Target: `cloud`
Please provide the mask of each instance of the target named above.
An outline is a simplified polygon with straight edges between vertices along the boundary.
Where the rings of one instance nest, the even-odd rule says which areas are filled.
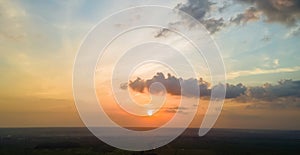
[[[221,30],[225,25],[225,23],[223,18],[217,19],[216,19],[210,18],[212,19],[202,20],[201,24],[202,23],[211,34],[213,34]]]
[[[185,12],[193,17],[203,24],[210,33],[213,34],[219,31],[223,28],[232,24],[243,25],[247,24],[248,22],[257,21],[261,19],[265,22],[273,23],[274,22],[283,24],[287,26],[295,26],[297,22],[300,18],[300,1],[296,0],[235,0],[231,3],[229,2],[223,3],[220,7],[220,2],[216,3],[209,0],[188,0],[184,3],[179,3],[175,8]],[[229,7],[234,4],[234,2],[244,3],[250,6],[241,13],[235,15],[228,19],[213,17],[212,15],[215,10],[219,10],[219,13],[223,13],[225,9]],[[299,25],[289,32],[286,37],[294,36],[299,35],[300,27],[299,29]],[[162,37],[166,36],[167,32],[164,28],[154,37]],[[184,24],[190,27],[195,27],[188,21],[176,23],[179,24]],[[269,41],[271,39],[269,37],[265,37],[261,40],[265,41]],[[218,7],[215,9],[213,8]]]
[[[281,80],[276,84],[274,85],[267,83],[261,86],[249,87],[247,89],[244,95],[238,96],[240,97],[235,98],[236,101],[246,103],[251,103],[245,108],[252,109],[265,109],[269,108],[274,109],[298,108],[300,108],[300,81],[286,80]]]
[[[253,97],[253,98],[272,99],[275,97],[287,97],[289,96],[300,97],[300,81],[284,80],[280,80],[277,85],[265,84],[261,87],[257,87],[249,88],[247,91],[247,95]],[[260,94],[257,94],[258,93]]]
[[[256,21],[260,19],[260,11],[258,10],[254,7],[251,7],[249,8],[243,13],[236,15],[236,17],[230,19],[230,22],[233,23],[238,24],[236,25],[245,24],[250,21]]]
[[[163,73],[159,72],[150,79],[146,80],[139,78],[139,77],[135,80],[129,82],[128,86],[133,90],[141,93],[145,92],[149,89],[152,84],[157,82],[162,84],[165,88],[167,92],[172,95],[181,95],[189,97],[195,97],[210,96],[212,89],[216,89],[220,85],[212,86],[210,89],[210,83],[206,82],[201,78],[198,80],[193,78],[187,79],[178,78],[168,73],[166,78]],[[251,87],[247,87],[241,83],[235,85],[233,84],[226,84],[226,98],[236,98],[241,97],[240,100],[242,100],[245,96],[249,98],[254,99],[273,100],[273,98],[284,97],[300,97],[300,81],[284,80],[280,80],[277,85],[272,85],[267,83],[262,86]],[[158,94],[165,90],[157,88],[150,93]],[[122,83],[120,87],[122,89],[127,89],[126,83]],[[197,89],[201,92],[198,95]]]
[[[205,15],[210,11],[211,5],[214,3],[212,3],[207,0],[188,0],[187,3],[183,4],[183,3],[178,4],[175,8],[179,9],[179,10],[183,11],[192,16],[198,20],[200,21],[204,19]]]
[[[143,79],[142,81],[142,79],[138,77],[136,80],[132,81],[130,81],[128,85],[129,85],[129,87],[133,89],[135,91],[140,92],[144,92],[145,87],[145,83]],[[125,88],[124,85],[122,85],[120,86],[124,89]]]
[[[289,38],[296,36],[299,36],[300,34],[300,25],[299,25],[295,27],[290,29],[290,30],[285,36],[286,39]]]
[[[234,100],[238,103],[248,103],[245,109],[279,109],[296,108],[300,108],[300,81],[286,80],[281,80],[276,84],[271,84],[267,83],[261,86],[256,86],[248,87],[240,83],[236,85],[230,84],[226,84],[226,93],[225,98]],[[221,84],[210,87],[210,84],[201,78],[197,80],[193,78],[187,79],[178,78],[167,73],[167,78],[163,73],[159,72],[150,79],[146,80],[139,78],[133,81],[130,81],[127,88],[127,82],[120,85],[120,89],[125,89],[129,88],[135,91],[143,93],[144,92],[149,92],[148,90],[152,84],[158,82],[162,84],[166,88],[164,89],[158,88],[150,91],[154,94],[158,94],[166,90],[166,92],[172,95],[180,95],[188,97],[211,97],[211,91],[220,87],[225,87]],[[178,109],[178,107],[170,107],[165,109],[165,112],[170,113],[182,112],[183,114],[185,109]],[[196,88],[200,88],[200,93],[196,92]]]
[[[179,107],[177,106],[175,107],[169,107],[165,108],[164,112],[169,113],[179,113],[186,114],[187,112],[185,111],[189,109],[184,107]]]
[[[211,11],[211,6],[215,3],[212,3],[207,0],[190,0],[185,4],[178,4],[176,8],[187,13],[192,16],[205,26],[206,29],[212,34],[213,34],[219,31],[225,26],[225,22],[223,18],[220,18],[218,19],[210,17],[211,18],[206,17],[209,12]],[[191,28],[194,25],[190,25]]]
[[[6,1],[0,0],[0,18],[1,22],[0,29],[0,39],[3,38],[7,40],[18,41],[23,40],[26,36],[27,35],[26,32],[25,27],[24,29],[27,19],[28,21],[28,13],[21,7],[20,7],[18,3],[11,1]]]
[[[300,108],[300,98],[298,97],[279,97],[271,101],[266,100],[262,100],[252,99],[252,104],[247,105],[246,108],[247,109],[278,109],[276,110],[285,109],[291,109]]]
[[[166,78],[163,73],[159,72],[152,78],[147,80],[144,80],[138,77],[136,80],[132,81],[129,82],[129,87],[135,91],[142,92],[144,92],[146,88],[148,90],[152,84],[157,82],[162,84],[165,88],[167,92],[168,93],[172,95],[182,95],[180,94],[187,96],[199,96],[199,95],[196,90],[195,86],[197,86],[197,80],[195,79],[190,79],[184,80],[181,78],[177,78],[169,73]],[[158,94],[164,91],[164,90],[160,88],[156,88],[152,90],[151,89],[151,93]]]
[[[163,73],[158,72],[157,74],[150,79],[146,80],[142,79],[138,77],[137,79],[133,81],[129,81],[128,87],[132,89],[132,90],[143,93],[144,92],[149,92],[148,90],[152,84],[157,82],[162,84],[165,88],[167,93],[171,94],[172,95],[182,95],[188,97],[200,97],[211,96],[211,89],[213,89],[217,90],[219,86],[219,85],[211,87],[210,89],[210,83],[205,81],[201,78],[197,80],[193,78],[187,79],[178,78],[169,74],[168,73],[166,78]],[[228,84],[226,86],[227,91],[226,92],[226,98],[234,98],[239,96],[245,94],[246,88],[242,83],[236,85]],[[159,94],[163,92],[164,90],[160,88],[158,88],[151,90],[151,93],[155,94]],[[121,89],[127,89],[123,82],[120,86]]]
[[[236,85],[228,84],[226,86],[226,96],[224,97],[229,98],[235,98],[241,95],[245,94],[245,93],[247,89],[247,87],[240,83]]]
[[[247,3],[253,5],[252,9],[253,8],[255,8],[255,12],[261,12],[266,18],[265,22],[276,22],[284,24],[289,26],[294,25],[295,25],[296,21],[299,20],[300,16],[300,1],[298,0],[236,0],[242,3]],[[247,10],[244,12],[247,13]]]
[[[190,15],[203,24],[210,33],[213,34],[221,30],[221,28],[225,26],[225,23],[223,18],[218,18],[218,19],[210,17],[208,17],[208,13],[212,11],[211,7],[216,3],[213,3],[208,0],[189,0],[185,3],[179,3],[175,8],[180,10]],[[176,25],[183,24],[188,25],[190,28],[195,26],[188,21],[184,21],[186,22],[180,22],[170,23],[174,25]],[[164,29],[163,29],[155,36],[158,37],[165,36],[164,34],[167,32],[169,32]]]
[[[280,73],[287,72],[293,72],[298,71],[300,70],[300,66],[295,66],[297,67],[283,68],[267,69],[256,68],[252,70],[247,70],[232,72],[228,73],[227,76],[228,79],[234,79],[238,77],[245,76],[253,75],[266,74]],[[274,63],[274,65],[276,65],[276,61],[272,63]]]

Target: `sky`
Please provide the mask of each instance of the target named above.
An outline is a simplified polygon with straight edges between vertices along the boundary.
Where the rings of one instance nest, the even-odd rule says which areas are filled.
[[[300,3],[296,0],[226,0],[219,1],[213,0],[167,0],[162,2],[158,0],[126,0],[98,1],[94,0],[52,1],[12,1],[0,0],[0,72],[0,127],[40,127],[83,126],[75,106],[72,90],[72,75],[74,62],[82,41],[89,31],[101,20],[115,12],[126,8],[142,5],[159,5],[181,10],[196,18],[208,31],[219,47],[226,70],[227,84],[227,93],[222,112],[214,127],[219,128],[300,129],[300,55],[299,51],[300,33]],[[130,116],[115,105],[111,93],[109,81],[117,59],[126,56],[123,62],[134,61],[134,52],[143,50],[144,55],[153,55],[151,46],[131,47],[146,40],[159,41],[173,45],[195,65],[196,75],[191,77],[184,65],[180,64],[176,66],[182,74],[177,76],[174,71],[153,62],[136,69],[130,78],[131,82],[117,79],[118,83],[126,83],[126,90],[119,88],[120,92],[130,90],[130,94],[137,100],[145,103],[149,101],[149,97],[147,80],[157,81],[157,77],[168,83],[169,79],[167,74],[171,73],[175,81],[181,78],[185,80],[191,78],[197,81],[203,95],[193,95],[194,99],[199,97],[201,106],[196,109],[198,118],[202,118],[208,103],[207,98],[213,88],[204,59],[195,55],[195,49],[181,37],[172,32],[154,28],[145,28],[124,34],[114,41],[106,50],[104,58],[100,59],[95,72],[97,94],[113,120],[124,126],[158,126],[163,124],[173,116],[175,112],[181,113],[183,122],[190,110],[195,110],[194,105],[186,105],[184,109],[177,109],[180,94],[171,90],[178,89],[165,83],[166,104],[155,116],[139,118]],[[161,46],[156,50],[161,59],[180,62],[180,58],[172,53],[174,49]],[[198,31],[196,27],[191,26],[184,31],[191,33]],[[164,21],[166,17],[158,17],[149,13],[149,19],[154,18]],[[200,124],[197,118],[191,126],[196,127]],[[110,31],[117,31],[117,27],[106,28]],[[190,21],[178,18],[186,25]],[[122,49],[130,49],[127,56]],[[140,76],[140,80],[135,79]]]

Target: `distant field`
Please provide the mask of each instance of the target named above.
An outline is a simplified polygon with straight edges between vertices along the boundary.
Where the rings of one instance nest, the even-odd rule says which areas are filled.
[[[284,131],[262,130],[248,130],[226,129],[212,129],[205,137],[197,137],[197,129],[188,129],[178,138],[166,146],[154,150],[143,152],[133,152],[120,150],[109,146],[99,140],[95,137],[85,128],[0,128],[0,155],[23,154],[32,154],[41,155],[53,154],[57,155],[62,154],[103,154],[107,155],[122,154],[137,154],[150,155],[161,154],[166,155],[171,154],[182,155],[205,154],[209,155],[218,154],[242,154],[291,154],[300,155],[300,131]]]

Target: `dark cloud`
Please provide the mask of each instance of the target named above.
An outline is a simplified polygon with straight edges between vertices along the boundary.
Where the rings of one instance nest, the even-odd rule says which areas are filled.
[[[210,11],[212,3],[207,0],[188,0],[187,3],[183,4],[183,3],[178,4],[175,8],[185,12],[200,21],[204,19],[205,15]]]
[[[198,83],[196,79],[190,79],[184,80],[181,78],[175,78],[177,77],[170,75],[172,74],[167,74],[167,78],[163,73],[158,72],[153,78],[146,80],[140,79],[142,78],[137,78],[136,80],[132,81],[129,82],[129,87],[135,91],[142,92],[149,89],[152,84],[157,82],[163,85],[168,93],[172,95],[178,95],[191,96],[191,97],[195,96],[199,96],[198,92],[196,91],[197,89]],[[163,89],[158,87],[152,90],[151,89],[151,93],[158,94],[163,92],[164,91]]]
[[[196,19],[203,24],[210,33],[213,34],[220,30],[221,30],[221,28],[225,26],[225,22],[224,22],[223,18],[216,19],[214,18],[208,18],[207,15],[211,10],[211,6],[215,4],[207,0],[189,0],[185,3],[176,4],[178,5],[175,8],[180,10],[190,15]],[[169,26],[173,26],[183,24],[188,26],[189,28],[194,27],[189,21],[184,21],[186,22],[180,22],[170,23]],[[163,29],[159,31],[155,37],[159,37],[166,36],[167,32],[168,33],[167,29]],[[185,20],[185,17],[183,17],[184,19]]]
[[[193,78],[187,79],[178,78],[169,74],[167,74],[167,78],[163,73],[158,72],[153,78],[146,80],[139,78],[133,81],[130,81],[128,85],[132,90],[139,92],[143,92],[148,91],[150,87],[152,84],[157,82],[161,84],[165,87],[166,92],[172,95],[181,95],[189,97],[200,97],[211,96],[211,94],[210,83],[205,81],[201,78],[197,80],[197,79]],[[226,98],[234,98],[239,96],[243,94],[245,94],[246,88],[245,86],[241,84],[233,85],[227,84],[226,87],[227,87]],[[159,87],[150,91],[154,94],[159,94],[165,91],[163,89]],[[211,88],[217,91],[219,87],[220,86],[215,86]],[[124,89],[128,88],[122,84],[119,86],[123,89]]]
[[[235,98],[241,95],[245,94],[245,93],[247,89],[247,87],[240,83],[236,85],[228,84],[226,84],[226,98]]]
[[[268,100],[276,100],[276,98],[285,97],[300,97],[300,81],[286,80],[280,80],[277,85],[265,84],[263,86],[257,87],[252,87],[248,88],[247,92],[247,96],[249,96],[253,98]]]
[[[283,24],[289,26],[296,26],[297,21],[300,19],[300,0],[235,0],[231,2],[225,2],[220,6],[214,5],[217,4],[207,0],[187,0],[187,3],[179,3],[175,8],[185,12],[193,17],[203,24],[210,33],[213,34],[221,30],[225,27],[233,23],[239,25],[243,25],[249,22],[253,21],[257,21],[261,19],[266,22],[275,22]],[[216,18],[211,16],[211,12],[215,11],[212,6],[216,6],[218,11],[221,13],[230,6],[234,4],[234,2],[240,2],[237,4],[243,3],[251,6],[244,11],[230,18],[225,20],[222,18]],[[165,37],[168,33],[168,29],[161,29],[155,37]],[[299,28],[291,32],[287,37],[297,35],[299,34]],[[191,28],[195,26],[188,21],[176,23],[179,24],[185,24]]]
[[[298,0],[236,0],[242,3],[247,3],[253,6],[256,10],[256,12],[261,12],[266,18],[265,22],[277,22],[282,23],[286,25],[294,25],[296,22],[300,17],[300,1]]]
[[[212,96],[211,92],[221,90],[220,87],[226,87],[226,94],[225,98],[229,99],[233,99],[240,103],[253,103],[246,108],[272,108],[276,109],[285,108],[300,108],[300,81],[286,80],[280,80],[277,84],[273,85],[267,83],[261,86],[247,87],[241,83],[235,85],[231,84],[226,84],[226,86],[221,84],[210,87],[210,84],[201,78],[197,80],[193,78],[187,79],[178,78],[168,73],[166,77],[163,73],[158,72],[157,74],[150,79],[146,80],[139,78],[135,80],[128,83],[124,83],[120,85],[120,89],[127,89],[127,86],[133,90],[141,93],[148,92],[151,85],[157,82],[163,85],[164,88],[159,87],[152,90],[151,91],[152,94],[160,94],[166,91],[168,93],[172,95],[182,95],[188,97],[205,97],[219,98],[216,96]],[[179,111],[178,109],[170,108],[165,110],[168,112],[174,112]],[[199,92],[195,90],[201,90]]]
[[[244,102],[253,103],[247,106],[248,109],[265,109],[269,108],[274,109],[298,108],[300,108],[300,81],[284,80],[280,80],[277,85],[272,85],[267,83],[262,86],[250,87],[247,88],[245,95],[241,95],[235,99],[239,102]]]
[[[211,34],[213,34],[221,30],[225,25],[224,19],[223,18],[217,19],[210,18],[212,19],[202,20],[201,22]]]
[[[145,87],[145,83],[143,79],[142,81],[142,79],[138,77],[136,80],[132,81],[130,81],[128,85],[129,85],[129,87],[135,91],[140,92],[144,92]],[[124,86],[123,87],[124,89]]]
[[[181,95],[194,97],[197,96],[210,96],[211,94],[210,84],[201,78],[197,80],[193,78],[187,79],[178,78],[167,73],[167,78],[163,73],[159,72],[152,78],[147,80],[144,80],[138,77],[136,80],[129,82],[128,86],[135,91],[142,92],[149,88],[152,84],[157,82],[162,84],[165,88],[168,93],[174,95]],[[235,85],[231,84],[226,84],[226,98],[236,98],[242,96],[242,97],[246,96],[251,98],[267,100],[273,100],[280,97],[300,97],[300,81],[286,80],[281,80],[275,85],[269,84],[267,83],[262,86],[247,87],[241,83]],[[121,89],[127,88],[125,83],[120,85]],[[160,93],[163,89],[158,89],[152,93]],[[194,92],[198,89],[200,90],[200,95]],[[214,89],[219,85],[211,87]]]

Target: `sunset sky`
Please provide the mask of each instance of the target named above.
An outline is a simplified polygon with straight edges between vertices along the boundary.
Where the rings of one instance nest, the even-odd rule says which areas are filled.
[[[0,0],[0,72],[0,127],[48,127],[83,126],[74,103],[72,91],[72,75],[75,58],[81,42],[89,31],[102,19],[119,10],[140,5],[160,5],[179,9],[193,16],[203,24],[219,46],[226,70],[228,87],[225,101],[222,112],[215,126],[217,128],[224,128],[295,129],[300,130],[300,56],[299,48],[300,44],[300,3],[296,0],[268,0],[264,1],[256,0],[209,0],[166,0],[162,2],[158,0],[130,0],[93,1],[78,0],[62,1],[58,0],[50,1],[18,1]],[[192,105],[186,105],[184,109],[176,109],[180,96],[171,91],[167,91],[166,98],[166,105],[155,115],[136,119],[116,106],[109,88],[110,70],[114,67],[111,61],[120,56],[129,45],[136,43],[130,37],[165,41],[183,50],[192,63],[199,66],[196,79],[203,78],[203,84],[208,86],[205,90],[209,91],[214,86],[209,86],[210,81],[209,75],[203,59],[196,59],[192,48],[185,44],[173,34],[156,29],[148,28],[131,33],[127,33],[110,45],[106,52],[115,54],[105,56],[102,62],[98,63],[95,72],[95,87],[101,101],[112,119],[124,126],[158,126],[169,120],[176,111],[182,114],[181,122],[188,115],[190,110],[198,110],[197,119],[192,123],[191,127],[198,127],[208,104],[208,95],[198,96],[201,106],[197,109]],[[136,70],[131,79],[133,83],[140,76],[142,83],[150,79],[155,80],[154,76],[159,72],[163,73],[167,82],[167,73],[171,73],[177,79],[181,78],[186,79],[191,78],[188,73],[183,77],[178,77],[170,70],[154,63],[150,63]],[[149,102],[149,95],[146,91],[141,91],[133,85],[127,87],[137,101]],[[164,52],[164,56],[169,57],[167,48],[159,48],[158,52]],[[151,55],[151,48],[144,48],[143,53]],[[114,31],[119,27],[111,27],[107,31]],[[184,66],[177,64],[180,69],[185,70]],[[178,58],[172,55],[175,62]],[[123,84],[129,81],[118,81]],[[165,17],[156,17],[161,20]],[[149,88],[145,86],[143,90]]]

